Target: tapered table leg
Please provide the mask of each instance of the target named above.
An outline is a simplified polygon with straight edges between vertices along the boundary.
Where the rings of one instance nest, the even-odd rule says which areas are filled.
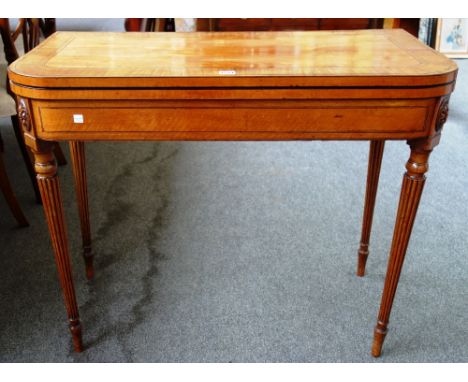
[[[83,254],[86,270],[86,275],[89,280],[93,278],[94,273],[93,264],[93,257],[91,247],[91,238],[89,212],[87,186],[85,152],[84,142],[78,141],[72,141],[70,144],[70,148],[73,170],[75,181],[75,186],[80,219],[82,239]]]
[[[374,339],[371,352],[374,357],[380,356],[382,347],[387,331],[387,326],[401,271],[410,237],[412,229],[425,181],[425,174],[428,169],[428,160],[432,147],[423,140],[409,142],[411,149],[410,157],[406,165],[407,172],[404,174],[399,204],[391,249],[389,258],[387,271],[378,318],[378,321],[374,331]]]
[[[35,148],[31,147],[35,162],[35,169],[37,176],[38,184],[51,237],[60,281],[64,295],[66,308],[75,351],[79,352],[83,351],[81,331],[81,327],[72,274],[64,216],[58,176],[57,175],[57,165],[54,158],[53,151],[54,143],[41,141],[36,141]]]
[[[375,140],[370,142],[370,146],[368,166],[367,182],[363,218],[362,231],[360,245],[358,252],[358,260],[357,275],[362,277],[365,273],[365,268],[369,252],[369,243],[377,191],[383,153],[384,149],[385,141]]]

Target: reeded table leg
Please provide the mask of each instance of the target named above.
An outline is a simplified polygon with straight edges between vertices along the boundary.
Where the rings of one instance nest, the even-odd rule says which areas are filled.
[[[362,277],[365,273],[366,262],[370,251],[368,250],[374,210],[380,172],[385,142],[386,141],[370,141],[370,146],[368,168],[367,182],[363,217],[363,221],[360,247],[358,251],[358,260],[357,275]]]
[[[401,271],[412,229],[425,181],[425,174],[428,169],[428,160],[432,147],[423,140],[409,142],[411,149],[410,157],[406,165],[407,170],[403,178],[399,204],[391,249],[378,319],[374,332],[374,339],[372,347],[372,355],[376,357],[380,356],[382,347],[387,331],[388,322]]]
[[[40,192],[42,197],[43,205],[51,237],[60,281],[64,295],[66,308],[75,351],[79,352],[83,351],[81,331],[81,327],[75,293],[69,254],[68,243],[65,225],[62,201],[60,192],[59,179],[57,175],[57,165],[54,158],[53,151],[54,143],[41,141],[36,141],[35,148],[31,147],[35,161],[35,168]]]
[[[94,274],[93,263],[93,257],[91,247],[91,238],[89,212],[87,186],[85,152],[84,143],[79,141],[72,141],[70,144],[70,149],[75,181],[75,186],[80,219],[84,260],[86,269],[86,275],[88,280],[92,279]]]

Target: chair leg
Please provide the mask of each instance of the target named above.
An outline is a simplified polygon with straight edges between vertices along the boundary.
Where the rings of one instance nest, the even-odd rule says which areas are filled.
[[[15,135],[24,161],[32,184],[37,204],[41,204],[42,202],[41,197],[38,186],[37,182],[36,175],[29,152],[24,142],[23,135],[19,123],[17,115],[13,115],[15,116],[11,116],[12,123]]]
[[[19,204],[14,194],[6,172],[6,169],[3,160],[3,155],[0,150],[0,188],[4,195],[8,205],[12,213],[17,221],[19,226],[24,227],[29,226],[29,224],[23,213]]]

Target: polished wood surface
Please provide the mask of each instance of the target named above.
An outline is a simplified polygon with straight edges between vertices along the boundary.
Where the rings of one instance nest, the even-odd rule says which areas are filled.
[[[23,85],[47,87],[101,87],[210,86],[373,86],[408,86],[444,84],[454,80],[456,65],[444,56],[429,48],[402,30],[365,30],[359,31],[282,32],[257,32],[171,33],[167,34],[143,33],[57,32],[31,54],[23,57],[10,66],[10,79]]]
[[[11,87],[26,107],[21,116],[25,141],[34,154],[49,226],[76,350],[82,350],[81,329],[72,279],[58,178],[50,153],[55,141],[68,140],[72,143],[84,247],[91,247],[87,201],[83,142],[97,140],[278,140],[347,139],[372,140],[361,245],[363,249],[358,274],[364,271],[384,141],[388,139],[407,140],[412,150],[404,178],[384,289],[372,349],[373,356],[380,355],[397,286],[424,182],[429,153],[437,145],[448,114],[448,97],[454,88],[457,70],[453,62],[417,41],[414,37],[401,30],[349,32],[191,33],[154,34],[82,33],[57,33],[45,44],[35,49],[10,67]]]

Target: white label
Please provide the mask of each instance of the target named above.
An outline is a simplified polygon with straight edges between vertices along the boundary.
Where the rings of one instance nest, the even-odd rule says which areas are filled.
[[[78,124],[78,123],[80,124],[84,123],[84,118],[82,114],[73,114],[73,122]]]
[[[219,70],[219,75],[235,75],[236,73],[236,71],[234,70]]]

